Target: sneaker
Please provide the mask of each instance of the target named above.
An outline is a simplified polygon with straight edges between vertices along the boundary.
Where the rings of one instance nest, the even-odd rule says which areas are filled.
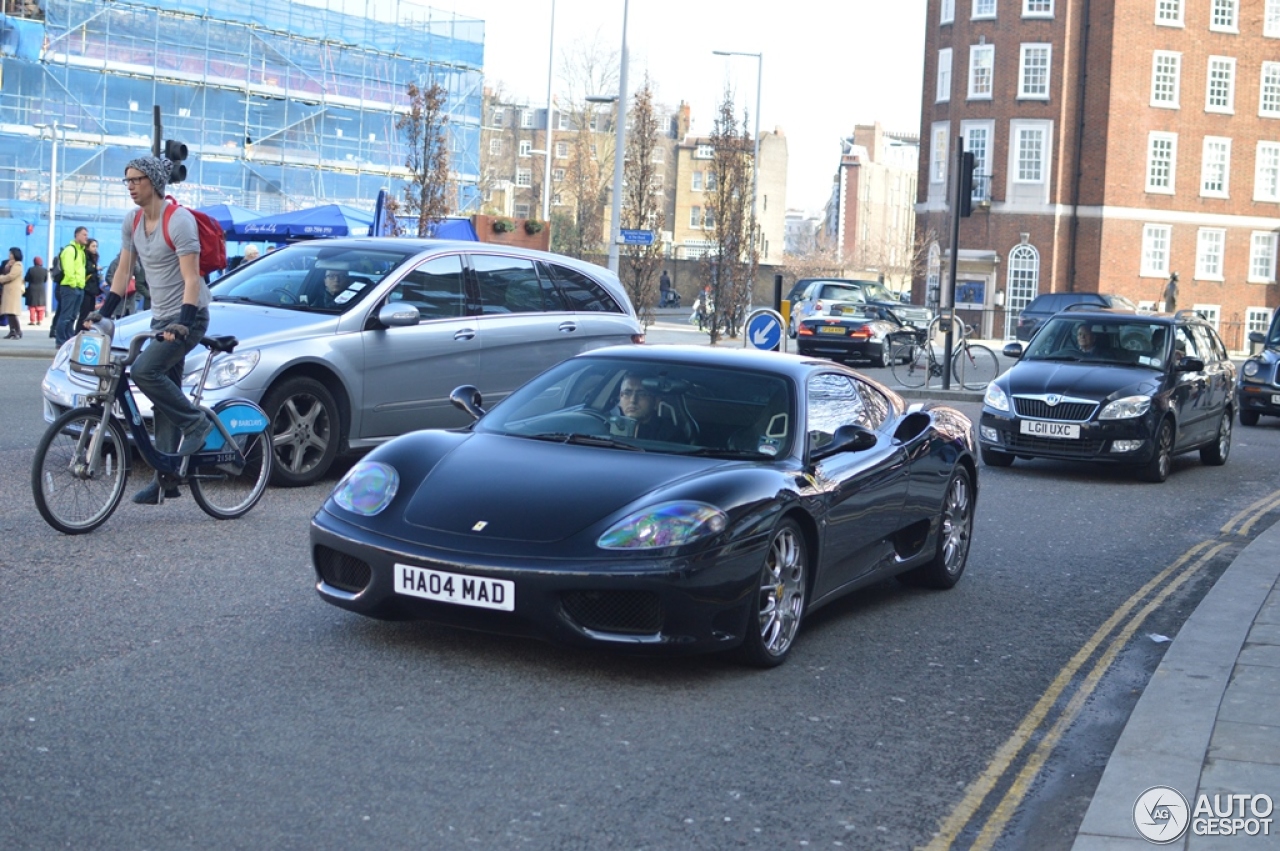
[[[213,429],[213,425],[206,417],[194,432],[184,434],[176,454],[183,456],[189,456],[199,451],[203,446],[206,439]]]
[[[160,501],[160,489],[158,481],[154,478],[149,485],[133,495],[132,500],[135,504],[146,505],[157,505]],[[164,488],[164,499],[173,499],[181,496],[181,491],[176,486]]]

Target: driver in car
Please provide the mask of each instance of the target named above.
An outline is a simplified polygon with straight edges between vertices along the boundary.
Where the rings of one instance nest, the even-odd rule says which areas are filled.
[[[624,420],[625,430],[629,435],[641,439],[663,441],[678,441],[682,439],[681,431],[674,420],[662,417],[659,413],[659,406],[656,391],[644,385],[644,377],[635,373],[629,373],[624,377],[620,387],[618,409]],[[631,430],[629,420],[635,422],[634,431]]]
[[[1113,356],[1113,352],[1099,341],[1089,324],[1081,324],[1076,331],[1076,347],[1080,353],[1090,359],[1107,359]]]
[[[324,280],[323,307],[333,307],[339,304],[338,299],[341,293],[345,291],[349,283],[347,271],[338,269],[330,269],[325,272]]]

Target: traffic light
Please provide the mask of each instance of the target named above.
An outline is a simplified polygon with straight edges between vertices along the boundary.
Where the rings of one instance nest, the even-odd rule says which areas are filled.
[[[188,146],[180,141],[172,140],[165,140],[163,152],[164,157],[172,162],[172,166],[168,183],[174,184],[183,182],[187,176],[187,168],[184,162],[189,155]]]
[[[958,195],[958,216],[963,217],[969,217],[972,212],[972,205],[973,185],[975,166],[975,157],[973,152],[965,151],[962,156],[962,160],[959,178]]]

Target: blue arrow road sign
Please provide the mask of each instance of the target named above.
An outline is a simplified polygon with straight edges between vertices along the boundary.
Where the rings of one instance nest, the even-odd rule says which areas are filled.
[[[634,245],[652,245],[654,240],[654,235],[653,231],[646,230],[626,229],[620,229],[623,244]]]
[[[782,333],[782,326],[777,315],[770,312],[760,312],[750,319],[746,328],[747,342],[753,347],[760,350],[773,350],[777,348],[780,342]]]

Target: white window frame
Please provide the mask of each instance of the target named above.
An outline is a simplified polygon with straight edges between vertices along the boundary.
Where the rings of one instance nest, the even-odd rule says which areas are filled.
[[[1010,167],[1009,172],[1012,182],[1019,184],[1034,185],[1047,183],[1050,163],[1049,150],[1049,128],[1046,122],[1012,122],[1011,127],[1012,144],[1010,151]],[[1033,176],[1027,174],[1025,165],[1032,162],[1024,157],[1024,151],[1032,140],[1033,135],[1038,136],[1039,154],[1035,161],[1037,174]]]
[[[714,159],[715,153],[714,147],[709,144],[698,144],[695,149],[693,156],[694,159]]]
[[[972,5],[971,20],[988,20],[997,18],[997,0],[973,0]]]
[[[935,102],[949,102],[952,78],[952,61],[953,53],[952,48],[945,48],[938,51],[938,69],[936,80]]]
[[[565,179],[566,171],[564,168],[554,168],[552,171],[552,179],[553,183],[557,183],[561,182]]]
[[[1224,280],[1223,263],[1225,254],[1226,228],[1199,228],[1197,234],[1195,279],[1219,282]]]
[[[1280,38],[1280,0],[1265,0],[1264,10],[1263,37]]]
[[[1020,49],[1018,88],[1017,99],[1034,100],[1048,100],[1050,96],[1052,60],[1052,45],[1048,43],[1022,43]],[[1029,64],[1028,53],[1043,51],[1044,58],[1043,69],[1043,91],[1032,91],[1029,86],[1032,68]]]
[[[948,122],[933,124],[931,136],[930,173],[930,184],[944,184],[948,175],[950,131],[950,126]]]
[[[1227,114],[1234,114],[1234,97],[1236,77],[1236,61],[1235,57],[1215,56],[1208,56],[1206,84],[1205,111],[1210,113]],[[1224,100],[1226,104],[1214,104],[1216,89],[1218,98]],[[1216,75],[1225,75],[1225,92],[1221,82]]]
[[[1249,334],[1255,332],[1266,334],[1269,328],[1273,310],[1265,307],[1247,307],[1245,311],[1245,339],[1247,344]]]
[[[655,173],[650,176],[650,189],[655,193],[662,193],[664,186],[664,175],[661,173]]]
[[[567,159],[569,155],[569,142],[556,142],[555,153],[555,159]]]
[[[503,140],[500,138],[491,138],[489,141],[489,154],[492,156],[501,156],[503,149]]]
[[[716,227],[715,212],[715,207],[706,207],[703,212],[703,224],[702,226],[704,230],[712,230]]]
[[[506,108],[501,106],[497,106],[492,108],[492,124],[496,126],[505,126]]]
[[[1148,137],[1148,142],[1145,191],[1149,193],[1171,195],[1175,194],[1178,134],[1153,130]],[[1161,175],[1161,166],[1163,166],[1163,180],[1158,179]],[[1168,156],[1160,156],[1166,152]]]
[[[1209,30],[1214,32],[1239,33],[1239,0],[1212,0],[1210,7],[1210,13]]]
[[[532,187],[532,169],[518,168],[516,172],[516,179],[515,184],[520,187]]]
[[[519,140],[518,157],[527,158],[531,156],[532,148],[532,140]]]
[[[1212,326],[1215,331],[1219,331],[1220,327],[1221,305],[1213,304],[1193,304],[1191,310],[1205,320]]]
[[[973,199],[990,201],[991,165],[991,159],[995,128],[994,121],[963,121],[961,125],[961,134],[965,141],[965,151],[972,151],[975,156]],[[981,182],[976,178],[980,175],[987,179]]]
[[[1174,109],[1180,108],[1180,79],[1182,54],[1179,52],[1158,50],[1153,52],[1152,69],[1151,99],[1150,103],[1151,107]],[[1166,83],[1170,96],[1166,98],[1161,98],[1162,82]]]
[[[970,45],[967,93],[968,100],[989,100],[993,99],[994,81],[994,54],[995,46],[991,44]],[[985,80],[985,92],[981,87]],[[986,72],[984,78],[982,71]]]
[[[1054,17],[1054,4],[1053,0],[1023,0],[1022,18],[1050,18]]]
[[[658,146],[653,148],[651,156],[651,162],[655,164],[665,164],[665,148]]]
[[[697,170],[693,170],[691,178],[691,191],[696,192],[703,192],[703,182],[704,172]]]
[[[955,0],[941,0],[940,7],[940,16],[939,20],[940,24],[948,24],[954,22],[955,6]]]
[[[513,212],[516,218],[528,218],[532,206],[527,202],[522,202],[513,204]]]
[[[533,110],[525,109],[520,111],[520,124],[521,128],[528,129],[534,127],[534,119]]]
[[[1185,27],[1184,15],[1185,7],[1184,0],[1156,0],[1155,7],[1155,23],[1160,26]]]
[[[1253,201],[1280,203],[1280,142],[1266,141],[1259,141],[1256,146],[1255,157],[1255,169]]]
[[[1278,235],[1275,231],[1253,231],[1251,235],[1249,268],[1247,282],[1269,284],[1276,281],[1276,267]]]
[[[1172,226],[1161,224],[1144,224],[1139,275],[1143,277],[1168,278],[1169,272],[1172,232]]]
[[[692,229],[702,229],[702,208],[697,205],[692,205],[690,209],[689,227]]]
[[[1270,61],[1261,62],[1259,94],[1259,109],[1258,113],[1260,117],[1280,118],[1280,62]]]
[[[571,129],[571,117],[569,113],[563,110],[559,110],[556,114],[556,130],[566,131]]]
[[[1231,138],[1225,137],[1205,136],[1203,144],[1200,183],[1200,197],[1228,198],[1230,185]]]

